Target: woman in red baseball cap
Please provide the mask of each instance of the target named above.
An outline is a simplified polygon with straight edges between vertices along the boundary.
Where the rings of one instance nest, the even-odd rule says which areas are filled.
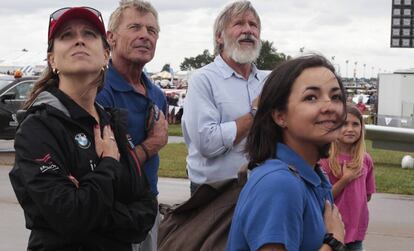
[[[15,146],[16,154],[15,165],[10,173],[10,179],[18,200],[24,210],[27,226],[31,231],[27,250],[132,250],[132,243],[140,243],[152,227],[156,214],[157,202],[149,191],[149,187],[139,160],[129,143],[130,139],[126,130],[126,114],[117,109],[104,109],[95,102],[96,95],[103,82],[105,69],[109,58],[109,47],[106,41],[105,27],[100,12],[90,7],[61,8],[50,15],[48,41],[48,67],[35,85],[25,107],[25,111],[19,115],[20,124],[15,137]]]

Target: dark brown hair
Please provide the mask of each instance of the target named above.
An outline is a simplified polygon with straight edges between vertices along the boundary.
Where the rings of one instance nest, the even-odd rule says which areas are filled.
[[[258,110],[247,138],[246,151],[249,156],[249,169],[252,169],[266,160],[271,158],[275,158],[276,146],[276,142],[283,142],[283,134],[282,129],[273,121],[272,114],[273,110],[286,111],[289,98],[293,84],[299,75],[306,69],[314,67],[326,67],[335,75],[340,87],[343,97],[343,113],[342,120],[344,121],[346,117],[345,92],[341,79],[337,75],[333,66],[327,59],[319,55],[309,55],[296,58],[282,63],[270,73],[264,85],[259,102]],[[320,157],[328,156],[330,143],[320,148]],[[338,128],[343,124],[341,123]]]

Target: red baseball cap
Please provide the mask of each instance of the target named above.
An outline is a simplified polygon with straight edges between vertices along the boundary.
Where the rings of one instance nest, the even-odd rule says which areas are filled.
[[[101,34],[106,39],[106,33],[104,23],[100,12],[94,8],[88,7],[66,7],[58,10],[54,12],[50,15],[48,37],[48,43],[53,39],[55,35],[57,30],[66,22],[73,19],[82,19],[86,20],[92,24]]]

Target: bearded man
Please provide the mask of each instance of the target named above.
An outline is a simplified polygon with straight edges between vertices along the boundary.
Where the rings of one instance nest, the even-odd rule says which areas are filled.
[[[200,184],[213,182],[237,177],[237,173],[241,166],[248,162],[244,152],[245,139],[252,124],[257,108],[259,94],[262,89],[265,73],[257,69],[254,62],[259,55],[261,47],[260,35],[261,25],[259,16],[249,1],[236,1],[225,7],[216,19],[214,27],[214,41],[216,58],[213,62],[199,69],[193,73],[189,81],[188,90],[184,106],[184,112],[182,120],[182,127],[184,138],[188,148],[187,165],[187,171],[191,183],[190,187],[192,195]]]

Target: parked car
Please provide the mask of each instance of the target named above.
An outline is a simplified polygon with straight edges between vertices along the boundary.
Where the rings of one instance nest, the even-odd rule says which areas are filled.
[[[12,76],[5,75],[0,77],[0,139],[13,139],[15,135],[16,129],[18,124],[16,116],[17,111],[22,108],[23,103],[28,99],[28,95],[38,77],[27,77],[15,78]]]

